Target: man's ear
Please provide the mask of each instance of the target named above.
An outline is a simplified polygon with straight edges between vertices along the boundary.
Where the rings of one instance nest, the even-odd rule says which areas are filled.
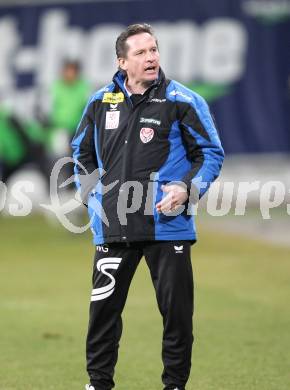
[[[127,66],[125,58],[118,58],[118,64],[120,69],[125,71],[127,70]]]

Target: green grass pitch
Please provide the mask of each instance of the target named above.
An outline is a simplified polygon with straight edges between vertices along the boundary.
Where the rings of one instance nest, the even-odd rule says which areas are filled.
[[[48,226],[40,216],[20,218],[0,218],[1,247],[0,252],[0,390],[81,390],[87,382],[84,350],[89,304],[93,249],[90,234],[76,235],[55,227]],[[193,352],[192,371],[187,390],[290,390],[290,249],[277,247],[237,237],[210,233],[200,228],[198,243],[192,249],[192,257],[195,280],[195,305],[194,326],[195,342]],[[142,261],[133,281],[123,318],[124,328],[116,371],[116,390],[161,390],[161,339],[162,323],[158,312],[153,289],[145,263]]]

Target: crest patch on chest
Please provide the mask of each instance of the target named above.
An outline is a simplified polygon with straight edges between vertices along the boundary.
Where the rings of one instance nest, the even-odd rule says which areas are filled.
[[[154,135],[154,129],[150,128],[141,128],[140,133],[140,138],[142,142],[143,143],[147,143],[151,141],[153,139]]]

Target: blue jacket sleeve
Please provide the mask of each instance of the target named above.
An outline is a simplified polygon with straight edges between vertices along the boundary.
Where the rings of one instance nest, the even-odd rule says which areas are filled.
[[[82,201],[86,205],[87,203],[88,195],[94,187],[96,185],[98,173],[97,169],[98,167],[95,149],[94,138],[93,102],[89,101],[86,107],[71,144],[73,152],[74,165],[75,181],[77,187],[80,191]]]
[[[191,101],[182,105],[180,121],[181,134],[187,151],[188,157],[192,164],[192,166],[190,170],[183,179],[189,191],[193,188],[199,190],[199,198],[203,196],[211,184],[219,175],[224,159],[224,153],[217,130],[207,104],[203,98],[197,94],[193,93]]]

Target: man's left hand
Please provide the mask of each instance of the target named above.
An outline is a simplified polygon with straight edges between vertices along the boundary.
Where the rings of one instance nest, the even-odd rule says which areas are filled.
[[[182,205],[186,202],[188,198],[188,194],[186,189],[182,186],[178,184],[169,184],[167,185],[162,185],[161,189],[167,194],[161,201],[156,204],[156,208],[158,213],[166,213],[175,211]]]

